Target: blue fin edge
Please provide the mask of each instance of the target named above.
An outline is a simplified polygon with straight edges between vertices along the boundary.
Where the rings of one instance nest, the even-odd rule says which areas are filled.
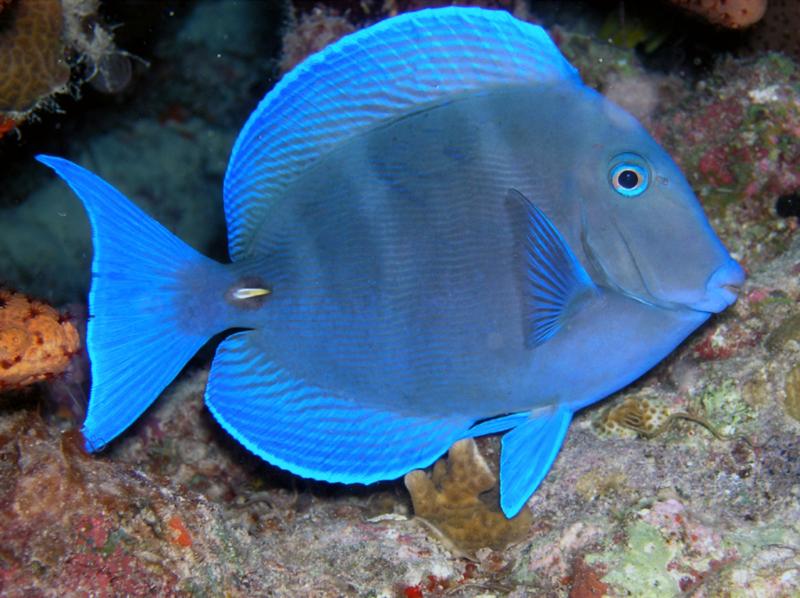
[[[82,202],[91,222],[94,251],[87,331],[87,347],[90,358],[92,382],[87,416],[82,429],[88,451],[98,451],[133,423],[157,397],[212,334],[212,330],[192,331],[178,327],[183,301],[180,280],[188,268],[199,268],[204,274],[216,263],[199,254],[138,208],[113,187],[87,170],[67,160],[39,154],[37,160],[50,168],[68,184]]]

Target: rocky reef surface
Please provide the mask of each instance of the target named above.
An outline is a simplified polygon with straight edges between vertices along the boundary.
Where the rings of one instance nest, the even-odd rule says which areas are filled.
[[[29,390],[0,395],[0,594],[7,596],[262,596],[599,596],[800,596],[800,238],[796,233],[800,208],[800,66],[786,54],[704,55],[701,67],[652,68],[660,53],[674,55],[674,43],[661,40],[651,53],[596,38],[604,20],[554,22],[520,2],[506,6],[542,20],[587,81],[634,112],[680,163],[726,243],[750,274],[737,305],[712,320],[637,384],[578,415],[552,470],[517,521],[498,524],[494,483],[499,442],[494,436],[454,448],[448,461],[399,481],[367,487],[329,485],[298,479],[251,456],[220,429],[201,402],[210,353],[201,353],[142,420],[101,455],[86,455],[77,429],[86,404],[85,359],[67,377]],[[83,302],[91,252],[88,225],[76,199],[31,161],[31,154],[46,151],[74,158],[114,183],[198,249],[222,258],[224,245],[220,192],[227,154],[241,122],[282,70],[278,30],[301,55],[309,33],[297,28],[315,14],[314,27],[344,32],[364,24],[367,14],[301,6],[284,29],[285,12],[258,3],[200,2],[181,13],[166,3],[156,3],[171,25],[142,53],[151,66],[135,75],[130,90],[117,99],[84,97],[92,115],[57,115],[1,142],[0,270],[11,286],[59,305]],[[637,34],[645,45],[657,38],[646,28]]]

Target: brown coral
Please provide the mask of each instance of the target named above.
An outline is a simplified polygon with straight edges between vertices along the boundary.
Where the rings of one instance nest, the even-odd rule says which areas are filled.
[[[672,412],[664,406],[655,404],[643,398],[629,397],[620,404],[610,406],[593,424],[595,431],[601,436],[622,436],[638,435],[647,438],[654,438],[669,430],[673,423],[678,420],[693,422],[702,426],[718,440],[730,440],[734,438],[724,435],[704,417],[687,412],[681,411]],[[742,438],[746,443],[750,444],[749,440]]]
[[[764,15],[767,5],[767,0],[669,0],[674,4],[684,9],[699,15],[714,24],[733,29],[740,29],[748,27],[758,22]]]
[[[651,403],[647,399],[632,397],[619,404],[608,408],[594,424],[596,431],[602,436],[621,436],[641,434],[645,436],[652,436],[663,427],[670,417],[670,412],[665,407]]]
[[[57,311],[48,305],[19,293],[0,289],[0,391],[18,388],[58,375],[64,371],[79,347],[79,337],[75,327]]]
[[[524,538],[532,523],[532,514],[526,507],[512,519],[507,519],[499,508],[499,496],[496,491],[496,479],[471,438],[456,443],[450,448],[447,461],[443,459],[437,461],[430,476],[421,470],[412,471],[405,476],[405,484],[410,492],[416,516],[420,518],[446,543],[467,556],[473,556],[478,549],[485,547],[499,550]]]
[[[3,75],[0,79],[0,112],[19,114],[31,110],[44,98],[65,88],[70,76],[70,69],[65,60],[62,33],[64,24],[60,0],[13,0],[0,14],[0,62],[3,66]]]
[[[80,83],[90,81],[103,93],[116,93],[126,86],[132,76],[129,54],[116,48],[110,28],[104,25],[98,13],[100,0],[0,0],[0,136],[24,122],[32,112],[42,106],[54,107],[53,96],[77,88]]]

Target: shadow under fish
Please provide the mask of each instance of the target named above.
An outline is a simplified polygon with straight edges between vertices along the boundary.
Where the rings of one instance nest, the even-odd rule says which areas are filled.
[[[716,237],[681,171],[635,119],[586,86],[542,29],[503,12],[468,8],[442,8],[400,15],[348,36],[301,63],[267,94],[242,129],[231,156],[223,187],[231,263],[222,265],[198,254],[95,175],[64,159],[39,155],[80,197],[92,222],[94,253],[87,346],[91,358],[92,390],[83,431],[89,451],[99,450],[136,420],[202,345],[218,332],[238,328],[218,346],[204,397],[211,413],[228,432],[255,454],[296,474],[330,482],[367,483],[394,478],[432,463],[459,439],[503,431],[500,471],[501,507],[508,518],[519,512],[546,474],[560,448],[574,412],[609,395],[646,372],[711,315],[733,303],[745,274]]]

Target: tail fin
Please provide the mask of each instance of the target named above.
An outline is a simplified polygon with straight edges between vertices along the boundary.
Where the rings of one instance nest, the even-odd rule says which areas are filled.
[[[91,360],[92,385],[88,412],[83,429],[87,449],[93,452],[100,449],[134,422],[181,370],[186,363],[209,338],[224,327],[214,327],[213,318],[186,317],[186,281],[189,273],[202,273],[201,279],[212,275],[208,272],[223,266],[199,254],[139,209],[105,181],[86,170],[64,159],[41,155],[37,159],[54,170],[72,189],[82,201],[92,224],[94,250],[92,283],[89,299],[90,318],[88,323],[87,344]]]

